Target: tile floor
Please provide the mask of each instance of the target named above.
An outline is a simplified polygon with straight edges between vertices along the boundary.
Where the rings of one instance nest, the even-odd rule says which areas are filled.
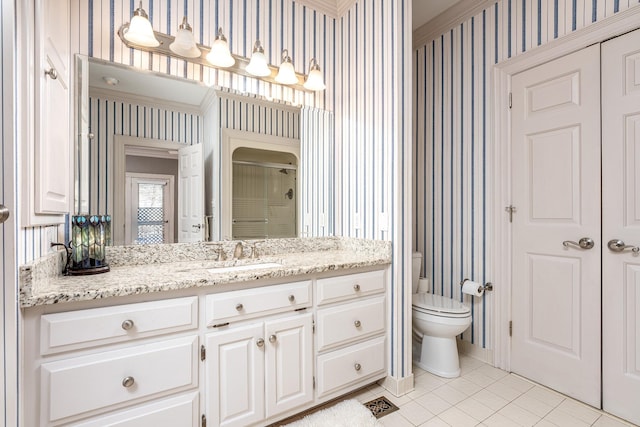
[[[583,426],[618,427],[631,425],[591,407],[517,376],[492,367],[471,357],[461,356],[461,365],[462,375],[455,379],[443,379],[414,366],[415,389],[411,393],[398,398],[385,391],[381,386],[374,385],[360,391],[354,396],[362,403],[383,395],[401,409],[379,419],[387,427],[443,427],[492,426],[501,427],[530,426],[553,427],[579,427]]]

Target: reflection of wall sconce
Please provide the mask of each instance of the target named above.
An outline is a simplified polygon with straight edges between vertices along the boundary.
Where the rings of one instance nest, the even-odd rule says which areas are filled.
[[[259,67],[254,63],[250,64],[249,58],[232,54],[229,50],[229,45],[220,27],[212,47],[196,44],[191,29],[185,17],[177,33],[177,37],[154,31],[140,1],[140,6],[134,13],[131,22],[123,24],[118,31],[118,35],[127,47],[143,51],[175,57],[197,64],[222,69],[237,74],[265,81],[271,83],[284,84],[297,90],[311,92],[324,90],[325,86],[318,62],[313,57],[308,76],[294,72],[290,57],[286,54],[287,62],[283,54],[283,65],[291,67],[289,78],[285,80],[278,78],[279,68],[269,64],[265,64]],[[257,40],[252,57],[258,54],[257,60],[265,59],[264,50]],[[138,28],[143,28],[143,36],[138,35]],[[138,21],[143,19],[147,21],[143,27]]]
[[[111,270],[105,260],[105,247],[111,244],[111,217],[108,215],[80,215],[78,216],[72,216],[71,262],[67,272],[70,275],[82,275],[102,273]]]

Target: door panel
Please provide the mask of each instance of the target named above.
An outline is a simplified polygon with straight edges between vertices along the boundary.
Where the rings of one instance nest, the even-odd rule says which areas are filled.
[[[517,208],[512,227],[512,316],[513,326],[511,368],[517,373],[595,406],[600,406],[600,243],[601,227],[600,204],[600,93],[592,87],[600,81],[599,46],[593,46],[513,76],[512,81],[512,204]],[[593,249],[583,249],[570,244],[564,246],[563,241],[577,241],[587,236],[597,242]]]
[[[602,75],[603,165],[603,242],[618,238],[630,246],[626,250],[617,252],[605,247],[603,251],[603,337],[603,404],[606,411],[640,425],[640,407],[637,400],[640,395],[640,256],[631,249],[640,246],[640,116],[640,29],[603,43]]]
[[[206,411],[214,426],[242,427],[256,422],[264,417],[264,347],[257,346],[257,340],[263,337],[263,323],[249,325],[220,332],[209,333],[206,338],[207,356],[205,362],[205,369],[207,393]]]
[[[184,147],[179,150],[179,174],[178,178],[179,182],[178,199],[178,241],[181,243],[205,241],[204,211],[204,161],[203,157],[202,144],[196,144]]]

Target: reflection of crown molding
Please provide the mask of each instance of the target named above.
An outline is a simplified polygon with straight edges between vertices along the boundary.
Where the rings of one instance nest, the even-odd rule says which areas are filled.
[[[194,114],[201,114],[200,106],[183,103],[169,101],[165,99],[160,99],[152,97],[124,92],[115,90],[111,90],[89,86],[89,96],[93,98],[98,98],[98,97],[115,101],[122,101],[154,108],[161,107],[165,109],[174,109],[182,112]]]
[[[339,18],[357,2],[357,0],[295,0],[295,2],[313,9],[334,18]]]
[[[413,33],[413,48],[418,49],[444,33],[497,2],[497,0],[462,0],[433,19],[415,30]]]

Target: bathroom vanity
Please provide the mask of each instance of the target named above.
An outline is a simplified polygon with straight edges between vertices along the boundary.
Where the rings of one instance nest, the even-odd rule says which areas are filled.
[[[56,254],[21,268],[21,302],[24,318],[24,425],[141,426],[234,426],[267,425],[342,395],[388,376],[388,279],[391,250],[389,242],[334,238],[278,239],[245,244],[239,259],[233,258],[234,242],[226,242],[111,248],[107,256],[112,272],[93,276],[61,277],[62,256]]]

